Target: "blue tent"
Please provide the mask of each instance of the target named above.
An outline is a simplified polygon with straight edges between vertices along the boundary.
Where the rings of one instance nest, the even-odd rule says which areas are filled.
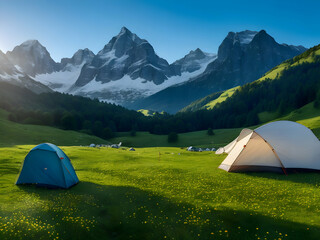
[[[20,174],[16,184],[36,184],[42,186],[64,188],[68,188],[78,183],[79,181],[74,169],[69,158],[67,156],[61,149],[54,145],[49,143],[43,143],[33,148],[27,155],[24,160]]]

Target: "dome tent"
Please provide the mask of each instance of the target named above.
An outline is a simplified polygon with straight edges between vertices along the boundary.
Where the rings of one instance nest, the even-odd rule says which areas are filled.
[[[292,170],[320,170],[320,142],[310,129],[298,123],[289,121],[275,121],[262,126],[254,130],[247,129],[243,129],[238,137],[232,142],[225,147],[217,150],[218,154],[226,152],[228,155],[218,168],[231,172],[264,171],[286,172]]]
[[[21,171],[16,184],[35,184],[41,186],[53,187],[62,188],[68,188],[78,183],[79,181],[74,169],[69,158],[61,149],[54,145],[49,143],[43,143],[33,148],[27,155],[24,160]]]

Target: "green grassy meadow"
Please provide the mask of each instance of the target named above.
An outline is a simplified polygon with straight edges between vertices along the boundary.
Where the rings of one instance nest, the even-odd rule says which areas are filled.
[[[219,156],[211,152],[194,153],[178,148],[139,148],[134,152],[121,149],[76,147],[61,147],[71,159],[81,183],[67,190],[37,188],[33,186],[16,186],[14,183],[18,175],[22,160],[32,146],[20,145],[0,148],[0,239],[225,239],[318,239],[320,232],[320,175],[315,173],[284,175],[265,173],[238,174],[226,172],[217,168],[225,156]]]
[[[35,125],[23,124],[15,123],[8,120],[8,113],[5,111],[0,109],[0,146],[12,146],[18,144],[39,144],[45,142],[49,142],[55,144],[66,146],[83,145],[88,145],[92,143],[100,144],[108,142],[102,139],[95,136],[85,134],[74,131],[67,131],[51,127]]]
[[[172,144],[167,143],[167,136],[154,135],[143,132],[137,132],[137,136],[131,137],[129,133],[120,133],[111,142],[116,143],[120,141],[127,147],[136,146],[136,151],[132,152],[125,148],[119,149],[79,147],[92,143],[105,143],[104,140],[86,134],[41,126],[19,124],[8,121],[6,112],[0,111],[0,239],[162,239],[302,239],[320,239],[320,175],[316,173],[309,173],[285,175],[266,173],[228,173],[217,168],[226,155],[216,155],[212,152],[187,152],[184,147],[191,145],[205,147],[218,147],[227,144],[237,136],[241,129],[222,129],[214,130],[215,135],[209,136],[203,131],[179,134],[179,142]],[[39,188],[34,186],[18,186],[14,184],[18,176],[22,161],[30,149],[41,142],[51,142],[60,146],[70,158],[76,170],[80,183],[68,190]],[[281,118],[299,122],[311,128],[319,138],[320,132],[320,110],[314,109],[312,103]],[[267,118],[276,114],[265,112],[261,117]]]

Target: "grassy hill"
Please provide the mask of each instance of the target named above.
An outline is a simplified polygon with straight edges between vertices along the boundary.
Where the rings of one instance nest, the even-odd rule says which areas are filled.
[[[284,175],[266,173],[242,174],[229,173],[217,168],[225,156],[218,156],[211,152],[194,153],[176,148],[142,148],[132,152],[122,150],[101,148],[97,149],[82,147],[66,147],[62,148],[71,159],[80,180],[79,184],[68,190],[46,189],[29,186],[16,186],[14,183],[18,175],[22,160],[32,146],[16,146],[0,149],[0,239],[182,239],[186,240],[199,239],[318,239],[320,230],[320,205],[318,200],[320,196],[320,175],[316,173]]]
[[[319,139],[320,137],[320,109],[314,108],[314,103],[312,102],[297,110],[296,110],[281,118],[278,119],[281,120],[286,120],[295,121],[311,129]]]
[[[92,143],[106,143],[107,141],[97,137],[78,132],[61,130],[56,128],[44,126],[37,125],[21,124],[12,122],[7,119],[8,113],[0,109],[0,146],[10,146],[22,144],[39,144],[44,142],[48,142],[52,143],[66,146],[73,145],[88,145]]]
[[[156,114],[162,114],[165,112],[161,112],[159,113],[155,111],[143,109],[141,109],[137,111],[143,114],[143,115],[148,117],[149,116],[154,116]]]
[[[211,94],[205,97],[193,102],[189,105],[181,109],[179,112],[189,112],[196,111],[202,109],[204,109],[204,106],[209,103],[212,102],[220,97],[224,92],[218,92]]]
[[[271,79],[273,80],[279,78],[286,69],[290,68],[306,63],[311,63],[315,62],[315,56],[320,56],[320,47],[316,46],[315,48],[312,48],[304,53],[284,62],[267,72],[264,76],[257,80],[258,81],[262,81],[267,79]]]
[[[220,103],[224,101],[228,98],[232,96],[239,87],[236,87],[229,89],[222,92],[214,93],[207,96],[192,103],[184,108],[180,110],[180,112],[184,112],[195,111],[205,109],[210,110],[214,108],[216,104]]]
[[[281,120],[285,120],[294,121],[299,123],[311,129],[318,138],[320,138],[320,109],[316,108],[314,108],[314,102],[312,102],[308,104],[299,109],[293,111],[286,115],[282,117],[278,117],[279,113],[277,112],[263,112],[259,114],[259,117],[262,122],[267,122]]]

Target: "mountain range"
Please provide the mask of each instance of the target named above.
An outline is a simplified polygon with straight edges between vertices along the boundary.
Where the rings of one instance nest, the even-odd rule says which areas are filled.
[[[174,85],[155,94],[141,101],[136,102],[128,107],[139,109],[147,109],[157,111],[165,111],[171,113],[175,113],[197,99],[202,98],[212,93],[221,91],[251,82],[259,78],[265,73],[282,62],[295,56],[300,54],[307,49],[303,47],[277,43],[274,39],[263,30],[259,32],[249,31],[238,32],[240,33],[230,32],[219,47],[218,52],[217,59],[209,64],[203,73],[198,76],[187,81],[181,84]]]
[[[118,35],[114,37],[96,54],[88,49],[80,49],[70,58],[64,58],[59,62],[54,61],[45,47],[36,40],[28,40],[5,54],[0,51],[0,80],[9,82],[26,87],[37,93],[55,91],[94,98],[118,104],[134,109],[145,109],[175,113],[193,101],[212,93],[253,81],[278,64],[305,51],[305,47],[279,44],[263,30],[258,32],[248,30],[236,33],[230,32],[219,47],[218,54],[206,53],[199,49],[190,52],[184,57],[170,64],[164,59],[158,56],[150,43],[123,27]]]

